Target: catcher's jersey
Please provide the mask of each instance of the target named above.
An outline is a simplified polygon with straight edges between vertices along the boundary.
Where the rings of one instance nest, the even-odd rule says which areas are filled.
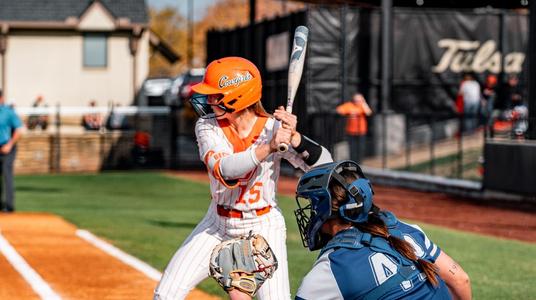
[[[362,299],[370,291],[385,282],[392,276],[398,272],[398,266],[395,259],[387,254],[376,252],[367,247],[357,249],[340,248],[329,250],[319,257],[311,270],[304,278],[295,298],[299,300],[308,299]],[[439,286],[435,288],[427,281],[425,276],[422,274],[414,281],[403,282],[395,291],[391,292],[381,299],[451,299],[450,294],[443,280],[439,279]],[[398,221],[396,229],[400,230],[405,240],[411,244],[417,256],[434,263],[441,251],[426,235],[418,226],[408,224]]]
[[[281,158],[287,159],[294,167],[298,167],[305,171],[308,167],[301,156],[291,148],[285,153],[271,153],[266,159],[262,161],[251,171],[236,180],[226,182],[220,171],[220,159],[226,156],[253,149],[262,144],[269,143],[274,133],[274,118],[258,117],[249,135],[243,139],[239,137],[237,132],[230,126],[227,120],[207,119],[199,119],[196,124],[195,133],[196,133],[200,157],[207,167],[209,176],[212,199],[216,204],[242,211],[263,208],[269,205],[273,207],[278,206],[275,199],[276,189],[276,183],[278,178]]]

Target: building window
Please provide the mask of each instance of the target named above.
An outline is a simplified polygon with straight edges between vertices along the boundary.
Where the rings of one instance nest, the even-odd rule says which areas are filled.
[[[104,34],[96,34],[85,34],[83,42],[83,61],[84,67],[107,67],[107,36]]]

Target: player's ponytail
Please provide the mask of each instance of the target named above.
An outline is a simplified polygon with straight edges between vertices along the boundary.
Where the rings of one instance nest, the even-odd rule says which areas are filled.
[[[428,279],[434,286],[438,286],[437,271],[435,265],[427,261],[417,257],[412,246],[406,241],[390,234],[387,227],[378,214],[374,213],[369,215],[368,222],[355,224],[353,225],[361,231],[369,233],[374,236],[378,236],[386,239],[393,248],[404,257],[414,262],[422,272],[424,272]]]
[[[250,109],[257,115],[263,117],[271,117],[271,115],[266,111],[261,102],[262,101],[257,101],[257,102],[249,106],[248,109]]]
[[[369,233],[374,236],[380,237],[386,239],[392,247],[404,257],[414,262],[421,271],[425,273],[430,282],[436,287],[439,283],[437,277],[437,269],[434,264],[417,257],[412,246],[406,241],[390,234],[385,223],[381,218],[378,213],[369,214],[368,221],[364,223],[350,223],[340,218],[338,220],[343,223],[351,224],[363,232]],[[347,201],[346,191],[340,184],[333,184],[333,180],[330,184],[330,188],[332,197],[332,211],[338,211],[340,205]],[[355,173],[344,170],[341,174],[349,184],[359,178]]]

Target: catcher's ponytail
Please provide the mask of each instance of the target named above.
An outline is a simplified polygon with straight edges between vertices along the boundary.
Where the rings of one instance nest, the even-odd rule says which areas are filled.
[[[404,240],[389,234],[388,229],[383,220],[376,214],[374,213],[369,216],[368,222],[364,223],[354,224],[354,226],[363,232],[367,232],[374,236],[378,236],[387,240],[392,247],[404,257],[414,262],[422,272],[424,272],[427,277],[434,286],[438,286],[437,271],[435,265],[427,261],[417,257],[411,244]]]
[[[424,272],[427,277],[435,287],[439,284],[437,277],[437,269],[434,264],[417,257],[412,246],[406,241],[390,234],[387,227],[384,222],[377,213],[369,214],[368,222],[362,223],[353,223],[351,224],[363,232],[386,239],[392,247],[404,257],[414,262],[421,271]],[[330,188],[332,197],[332,211],[338,211],[340,205],[347,201],[346,192],[344,188],[338,184],[330,184]],[[352,182],[357,179],[357,174],[345,170],[340,173],[345,178],[347,182]],[[350,224],[342,219],[338,219],[342,222]]]

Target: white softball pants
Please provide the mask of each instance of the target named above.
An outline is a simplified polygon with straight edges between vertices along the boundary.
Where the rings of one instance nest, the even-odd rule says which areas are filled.
[[[286,228],[283,216],[278,208],[272,208],[270,212],[262,216],[249,219],[228,218],[219,216],[216,212],[216,204],[211,204],[207,213],[203,219],[183,243],[169,262],[155,291],[154,300],[184,299],[193,288],[203,280],[209,276],[209,261],[213,248],[224,240],[248,234],[250,230],[264,236],[269,243],[278,261],[278,268],[271,279],[268,279],[257,293],[257,298],[261,300],[279,300],[290,299],[290,293],[286,244]]]

